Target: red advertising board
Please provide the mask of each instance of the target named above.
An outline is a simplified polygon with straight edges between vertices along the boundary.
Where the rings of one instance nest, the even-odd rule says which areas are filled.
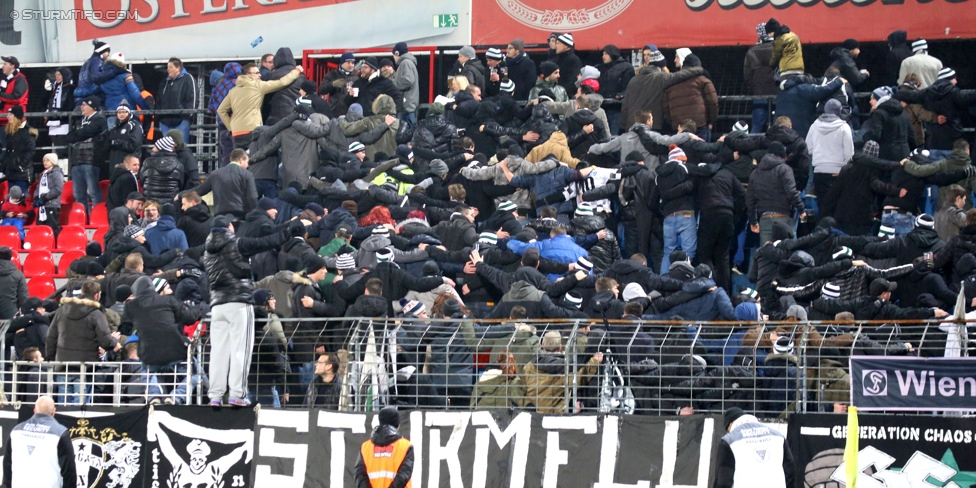
[[[472,44],[477,45],[503,45],[515,38],[523,38],[528,44],[543,43],[551,32],[573,32],[577,49],[585,50],[598,49],[605,44],[614,44],[621,48],[637,48],[650,43],[662,47],[747,45],[756,42],[755,25],[773,17],[796,32],[804,43],[830,43],[856,37],[861,42],[882,41],[894,30],[907,30],[909,38],[944,39],[976,38],[976,0],[636,0],[472,0]]]

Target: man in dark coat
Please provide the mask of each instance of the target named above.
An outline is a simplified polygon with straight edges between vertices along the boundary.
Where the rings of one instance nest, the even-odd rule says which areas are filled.
[[[907,32],[903,30],[897,30],[888,35],[887,39],[889,48],[886,58],[885,71],[883,82],[884,86],[894,86],[898,84],[898,80],[901,64],[904,59],[912,55],[912,49],[907,40]]]
[[[124,206],[130,194],[139,191],[139,182],[137,178],[141,165],[139,158],[133,154],[128,154],[121,163],[112,167],[106,204],[109,211],[115,208]]]
[[[650,111],[653,116],[651,128],[655,131],[660,131],[665,120],[664,105],[665,89],[673,85],[704,73],[703,68],[696,68],[684,69],[676,73],[668,73],[662,69],[667,65],[663,54],[658,51],[651,51],[651,64],[643,68],[628,83],[621,110],[622,126],[629,127],[635,123],[643,123],[643,120],[637,120],[638,111]]]
[[[772,225],[777,222],[785,224],[787,228],[793,229],[793,220],[792,213],[794,209],[802,216],[805,207],[795,184],[792,173],[782,160],[786,155],[785,146],[778,142],[772,142],[767,153],[750,177],[747,195],[747,216],[753,231],[760,233],[760,243],[770,242],[772,235]]]
[[[758,39],[757,44],[748,49],[743,66],[743,78],[750,94],[756,96],[775,97],[779,91],[774,78],[775,68],[769,65],[772,57],[773,47],[773,38],[766,33],[766,23],[759,23],[756,28]],[[768,120],[771,107],[768,100],[753,100],[752,124],[751,133],[761,133]]]
[[[925,123],[926,139],[926,146],[932,150],[937,150],[942,157],[948,157],[955,141],[963,136],[961,119],[966,110],[976,103],[976,92],[970,91],[963,93],[957,86],[956,72],[951,68],[946,67],[939,71],[937,81],[927,88],[919,91],[900,90],[892,96],[899,101],[911,103],[921,103],[924,108],[938,115],[938,123]],[[942,158],[934,157],[936,161]]]
[[[373,102],[381,94],[389,95],[395,102],[397,114],[403,112],[403,97],[401,93],[395,86],[392,80],[381,76],[379,70],[379,61],[373,56],[364,59],[359,75],[359,79],[354,82],[353,87],[346,93],[345,102],[347,106],[357,103],[362,107],[364,117],[374,116],[373,107]]]
[[[188,246],[192,248],[203,245],[210,231],[211,224],[213,217],[210,212],[209,206],[204,202],[200,198],[196,192],[191,191],[185,193],[181,196],[182,214],[177,221],[177,228],[183,231],[186,236]]]
[[[270,108],[269,117],[280,119],[290,114],[294,108],[296,99],[300,96],[299,91],[302,85],[306,80],[304,74],[300,74],[296,80],[290,85],[284,88],[266,96],[270,98]],[[292,72],[296,67],[296,62],[291,50],[289,47],[281,47],[277,51],[274,57],[274,68],[264,81],[272,81],[280,79]]]
[[[842,46],[836,47],[830,51],[831,67],[838,69],[843,77],[853,86],[859,85],[868,79],[871,73],[864,69],[858,69],[855,60],[860,53],[859,42],[855,39],[848,39],[843,42]]]
[[[559,84],[570,94],[575,93],[576,89],[576,82],[582,68],[582,64],[574,49],[574,41],[572,33],[561,33],[555,39],[555,53],[551,55],[549,60],[559,66],[560,75]]]
[[[518,38],[511,41],[508,45],[506,56],[506,60],[509,70],[509,79],[515,83],[515,90],[511,96],[516,100],[527,100],[530,91],[536,82],[537,70],[535,63],[529,57],[525,52],[524,43],[523,39]]]
[[[472,46],[465,46],[460,49],[457,61],[450,72],[453,75],[460,75],[465,77],[470,85],[478,86],[484,93],[486,86],[486,79],[487,79],[485,67],[476,56],[476,52]]]
[[[605,109],[609,125],[610,134],[615,135],[619,133],[620,127],[620,108],[619,101],[623,99],[626,88],[635,72],[629,60],[623,58],[620,49],[611,43],[603,47],[602,56],[602,63],[597,67],[600,72],[599,85],[600,85],[599,94],[603,96],[605,100],[614,100]]]

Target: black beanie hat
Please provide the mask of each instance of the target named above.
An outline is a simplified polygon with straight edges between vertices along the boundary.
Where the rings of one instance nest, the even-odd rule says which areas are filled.
[[[778,221],[774,221],[772,225],[772,231],[771,233],[773,242],[791,238],[792,236],[792,230],[787,225],[782,222]]]
[[[389,425],[395,428],[399,427],[400,421],[398,410],[395,406],[387,406],[382,409],[379,413],[379,425]]]
[[[96,241],[92,241],[87,244],[85,249],[86,253],[86,256],[93,257],[99,257],[102,253],[102,247],[100,243]]]
[[[785,157],[787,154],[785,146],[781,142],[777,141],[773,141],[769,146],[768,153],[775,155],[779,157]]]
[[[115,289],[114,296],[116,302],[123,302],[127,299],[132,295],[132,291],[130,285],[120,285]]]
[[[724,422],[726,429],[736,420],[744,415],[745,415],[745,411],[738,407],[731,407],[724,412]]]

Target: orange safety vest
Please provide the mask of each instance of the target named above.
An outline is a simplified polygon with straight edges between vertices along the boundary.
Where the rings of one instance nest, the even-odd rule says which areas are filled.
[[[371,488],[388,488],[396,476],[398,470],[412,444],[407,439],[402,438],[387,446],[377,446],[370,440],[365,441],[361,448],[361,455],[365,465]],[[405,488],[412,488],[412,481],[408,481]]]

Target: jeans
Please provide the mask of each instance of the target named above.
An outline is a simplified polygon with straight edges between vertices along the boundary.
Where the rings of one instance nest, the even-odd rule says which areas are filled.
[[[93,376],[89,373],[86,374],[86,383],[83,393],[81,387],[81,378],[80,374],[76,373],[72,375],[57,375],[55,381],[58,385],[58,402],[68,404],[90,404],[92,401],[92,384]]]
[[[160,127],[162,136],[165,136],[168,131],[175,129],[179,130],[182,133],[183,137],[184,144],[189,145],[190,141],[189,136],[190,123],[189,120],[182,120],[180,124],[175,126],[169,126],[161,122],[160,123]]]
[[[89,164],[82,165],[73,165],[70,170],[70,176],[73,183],[73,193],[75,201],[83,204],[88,211],[97,204],[102,202],[102,193],[99,186],[99,167]]]
[[[197,373],[198,369],[195,365],[193,375],[187,375],[187,367],[185,362],[176,362],[165,365],[146,365],[147,372],[154,375],[160,373],[165,373],[166,376],[163,384],[170,384],[174,385],[170,395],[176,404],[185,404],[188,387],[188,384],[192,385],[191,388],[196,386],[200,383],[201,375]],[[178,383],[176,383],[176,378],[181,378]],[[192,389],[190,393],[192,396]]]
[[[256,179],[255,184],[259,198],[266,197],[273,198],[277,198],[277,180],[261,179]]]
[[[705,126],[701,126],[703,127],[698,127],[696,131],[696,135],[702,139],[707,143],[711,142],[712,130]]]
[[[611,136],[619,134],[620,126],[619,126],[621,118],[621,112],[617,110],[612,110],[614,111],[604,109],[608,120],[609,128]]]
[[[233,138],[230,131],[225,128],[220,124],[218,127],[218,137],[220,153],[219,162],[219,167],[223,167],[228,165],[230,161],[230,154],[234,147]]]
[[[697,225],[695,217],[679,216],[672,215],[664,218],[664,246],[661,271],[666,273],[670,266],[669,254],[678,248],[679,244],[684,252],[688,255],[689,259],[694,260],[697,247]]]
[[[764,132],[763,128],[766,124],[768,120],[770,111],[770,102],[767,100],[753,100],[752,123],[750,129],[750,133],[755,134]]]
[[[882,225],[893,227],[895,230],[895,236],[899,236],[907,234],[913,230],[915,221],[915,217],[911,215],[891,212],[886,211],[882,216]]]
[[[791,235],[794,234],[794,220],[790,217],[761,217],[759,221],[760,233],[760,241],[759,245],[761,246],[772,240],[772,229],[775,222],[783,223],[786,227],[790,229]]]
[[[417,123],[416,112],[404,112],[397,114],[397,118],[401,121],[408,123],[410,127],[415,127]]]
[[[698,229],[698,245],[697,254],[700,263],[709,265],[713,272],[713,276],[717,285],[731,292],[731,286],[730,245],[733,239],[735,223],[732,214],[702,211]]]

